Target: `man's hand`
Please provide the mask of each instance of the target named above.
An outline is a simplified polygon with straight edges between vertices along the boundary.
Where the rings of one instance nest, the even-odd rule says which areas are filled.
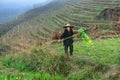
[[[76,34],[72,35],[73,39],[76,35],[74,35]]]
[[[58,42],[62,42],[64,40],[60,39],[59,38]]]

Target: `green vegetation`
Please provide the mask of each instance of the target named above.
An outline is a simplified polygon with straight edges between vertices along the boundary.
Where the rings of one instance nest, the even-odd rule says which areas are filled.
[[[102,63],[113,64],[120,64],[120,55],[119,57],[120,53],[120,48],[119,50],[120,43],[119,45],[120,40],[119,38],[117,39],[112,39],[98,40],[94,41],[94,47],[84,45],[84,42],[80,41],[75,42],[74,45],[74,55],[77,56],[81,56],[86,57],[86,56],[92,59],[93,60],[98,61]],[[56,50],[62,52],[60,53],[64,53],[63,50],[62,44],[59,44],[59,46],[55,46]]]
[[[43,73],[45,74],[30,72],[32,73],[29,72],[25,72],[27,73],[18,73],[20,74],[16,73],[18,74],[12,73],[7,74],[9,73],[0,73],[0,79],[3,80],[63,80],[63,78],[57,75],[53,75],[47,74]]]
[[[0,61],[0,69],[1,67],[0,75],[0,79],[7,80],[28,80],[26,79],[33,80],[94,80],[92,79],[98,80],[102,80],[106,78],[107,77],[108,79],[106,80],[109,80],[112,73],[108,73],[110,74],[108,76],[104,76],[104,74],[107,74],[111,68],[112,65],[120,65],[120,58],[119,54],[120,50],[119,47],[120,45],[118,44],[120,40],[120,39],[115,38],[117,39],[112,39],[98,40],[94,41],[94,47],[87,46],[85,45],[80,41],[76,41],[74,44],[74,55],[73,57],[69,57],[65,56],[63,48],[61,43],[59,44],[54,44],[52,45],[56,48],[55,49],[51,48],[49,49],[42,47],[34,46],[30,52],[26,53],[6,54],[8,55],[1,56]]]
[[[93,42],[85,32],[82,28],[78,30],[78,31],[82,38],[84,44],[88,46],[94,47],[93,44]]]
[[[58,74],[59,70],[54,70],[54,68],[57,68],[59,63],[56,62],[59,62],[59,59],[55,61],[55,57],[51,55],[54,55],[48,52],[49,51],[44,51],[44,49],[39,48],[39,49],[36,47],[34,47],[31,52],[31,53],[11,54],[6,55],[2,56],[1,55],[0,61],[0,65],[1,69],[0,74],[0,79],[5,80],[29,80],[27,79],[32,80],[64,80],[64,78],[63,77],[56,74],[56,71]]]

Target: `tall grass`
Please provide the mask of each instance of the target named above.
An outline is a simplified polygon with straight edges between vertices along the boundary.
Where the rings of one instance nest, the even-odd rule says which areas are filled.
[[[0,68],[2,69],[0,72],[0,79],[3,80],[29,80],[27,79],[32,80],[102,80],[104,79],[104,75],[103,74],[107,73],[107,72],[110,68],[110,66],[115,64],[119,65],[120,64],[119,47],[119,39],[108,39],[104,40],[98,40],[94,42],[94,47],[86,46],[80,42],[78,42],[78,41],[74,43],[74,55],[73,57],[69,57],[65,56],[63,51],[62,44],[59,44],[55,45],[55,50],[56,48],[57,52],[53,49],[53,51],[51,48],[49,49],[42,47],[38,47],[34,46],[32,50],[30,52],[26,53],[10,54],[3,56],[1,56],[0,63],[2,67]],[[16,69],[17,71],[17,72],[15,71]]]
[[[5,55],[5,56],[1,58],[2,65],[8,68],[13,68],[23,72],[26,71],[38,72],[45,73],[54,74],[58,74],[64,76],[68,75],[70,71],[70,63],[67,63],[65,62],[66,58],[65,56],[60,55],[56,53],[52,53],[52,52],[46,50],[46,49],[39,48],[35,47],[37,48],[32,49],[30,53],[12,54]]]

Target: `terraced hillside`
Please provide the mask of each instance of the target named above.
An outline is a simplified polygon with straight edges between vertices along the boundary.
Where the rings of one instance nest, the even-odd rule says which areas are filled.
[[[23,21],[24,22],[17,24],[17,26],[12,29],[8,32],[2,37],[2,42],[6,44],[9,44],[13,49],[23,51],[27,50],[34,44],[38,44],[44,41],[50,40],[51,36],[51,34],[55,31],[62,30],[62,26],[66,24],[67,23],[71,23],[69,24],[75,25],[75,29],[82,27],[86,29],[89,29],[96,26],[102,31],[100,31],[101,33],[106,32],[112,30],[112,26],[111,21],[100,20],[96,19],[96,16],[102,11],[106,8],[110,8],[119,7],[119,0],[61,0],[59,1],[55,0],[55,1],[41,8],[37,8],[30,11],[23,15],[22,14],[23,18],[22,17]]]

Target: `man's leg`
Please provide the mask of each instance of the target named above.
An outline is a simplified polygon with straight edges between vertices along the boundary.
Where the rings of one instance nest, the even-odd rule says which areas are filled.
[[[68,56],[68,46],[66,45],[64,45],[64,49],[67,56]]]
[[[74,55],[73,54],[73,44],[72,44],[68,47],[70,47],[70,56]]]

